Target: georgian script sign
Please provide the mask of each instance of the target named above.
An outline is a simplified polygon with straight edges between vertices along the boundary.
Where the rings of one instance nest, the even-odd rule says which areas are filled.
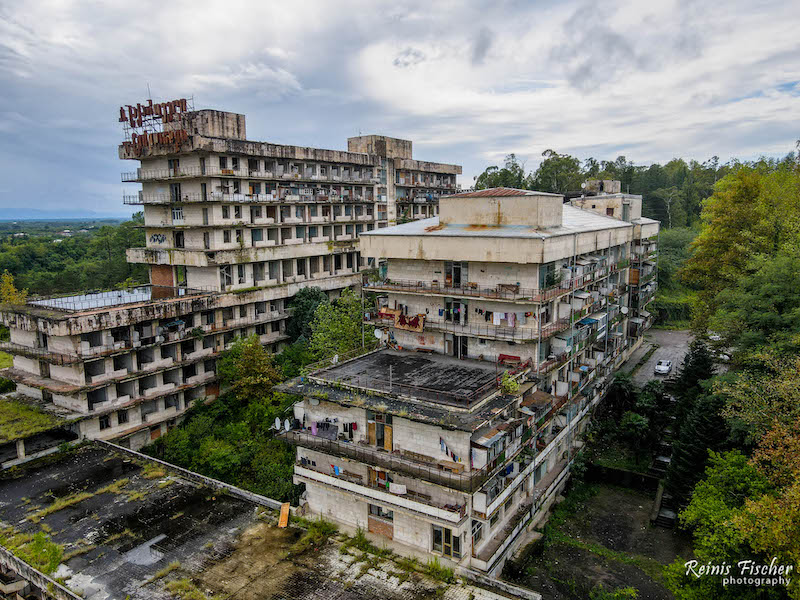
[[[151,99],[145,104],[128,105],[120,107],[119,122],[124,123],[127,139],[121,143],[126,153],[141,156],[147,147],[173,147],[176,152],[180,150],[181,145],[189,139],[188,132],[184,129],[172,129],[164,130],[162,125],[174,122],[178,116],[188,111],[188,103],[187,99],[180,99],[161,103],[154,103]]]
[[[147,104],[143,105],[138,102],[136,106],[130,105],[120,107],[120,113],[119,122],[126,122],[132,127],[139,128],[143,127],[146,121],[160,118],[163,123],[173,122],[176,115],[187,111],[187,99],[179,99],[167,102],[154,104],[150,99]]]

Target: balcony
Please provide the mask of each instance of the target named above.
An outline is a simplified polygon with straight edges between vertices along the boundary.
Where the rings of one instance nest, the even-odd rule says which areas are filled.
[[[339,441],[313,435],[306,431],[293,430],[288,432],[282,432],[277,435],[288,443],[335,456],[352,459],[366,464],[380,467],[429,482],[464,492],[472,492],[480,488],[493,473],[484,469],[462,473],[455,473],[447,471],[437,464],[413,460],[397,451],[390,452],[365,444]]]
[[[304,175],[298,172],[287,172],[280,168],[277,172],[258,170],[251,170],[241,166],[237,169],[222,168],[206,165],[208,166],[185,167],[158,169],[138,169],[134,172],[126,172],[121,175],[122,182],[137,182],[208,177],[226,177],[248,179],[256,179],[304,181],[346,183],[360,185],[374,185],[376,178],[361,174],[337,175],[322,175],[308,174]]]
[[[466,517],[466,504],[443,505],[434,502],[429,495],[407,490],[406,494],[396,494],[386,491],[386,487],[379,487],[365,484],[361,476],[340,469],[338,476],[329,468],[312,467],[308,464],[303,465],[299,460],[295,465],[294,474],[297,476],[345,490],[379,501],[417,512],[427,516],[432,516],[456,524],[461,522]]]
[[[547,288],[535,289],[528,289],[515,285],[499,284],[492,288],[483,288],[474,283],[468,283],[460,285],[443,284],[435,280],[429,281],[387,280],[368,284],[367,288],[378,291],[394,291],[429,295],[433,294],[445,296],[487,298],[488,299],[532,303],[543,302],[569,292],[570,288],[557,284]]]

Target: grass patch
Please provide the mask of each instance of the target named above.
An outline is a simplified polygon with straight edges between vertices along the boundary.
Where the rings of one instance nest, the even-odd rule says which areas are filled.
[[[166,590],[181,600],[216,600],[222,597],[218,596],[208,596],[197,588],[190,579],[186,578],[170,581],[164,586]]]
[[[174,571],[180,568],[181,564],[179,561],[172,561],[166,566],[158,571],[150,578],[145,582],[145,585],[152,583],[161,579],[165,577]]]
[[[23,438],[58,426],[63,422],[56,417],[37,408],[15,400],[1,399],[0,404],[0,444]]]
[[[617,443],[611,443],[603,448],[598,448],[595,453],[592,462],[600,466],[642,473],[647,473],[651,462],[650,452],[639,455],[633,450]]]
[[[454,582],[455,578],[454,570],[452,568],[444,566],[439,560],[437,556],[427,562],[423,571],[427,575],[433,579],[446,583],[450,583]]]
[[[66,562],[72,558],[86,553],[96,548],[96,544],[88,544],[77,548],[64,554],[61,560],[62,562]]]
[[[159,479],[165,477],[167,473],[165,468],[161,465],[154,463],[149,462],[144,464],[142,472],[143,477],[147,479]]]
[[[354,548],[362,552],[374,555],[381,559],[388,558],[392,555],[392,551],[387,548],[379,548],[377,547],[369,541],[363,529],[358,528],[355,535],[344,542],[340,550],[346,553],[348,548]]]
[[[48,506],[32,514],[27,516],[27,519],[38,523],[42,518],[68,507],[73,506],[97,495],[105,493],[111,493],[118,494],[121,490],[129,481],[129,479],[123,478],[93,492],[81,492],[60,498],[56,500]]]
[[[9,354],[5,352],[0,352],[0,369],[8,368],[13,366],[13,357]]]
[[[0,528],[0,546],[4,547],[33,567],[46,574],[52,574],[61,562],[64,553],[63,546],[52,541],[46,533],[40,531],[35,534],[23,533],[16,530],[12,527]]]
[[[289,555],[298,555],[303,553],[312,548],[317,549],[326,543],[328,539],[338,531],[335,525],[322,519],[311,521],[303,519],[294,519],[307,525],[307,530],[303,535],[292,547]]]

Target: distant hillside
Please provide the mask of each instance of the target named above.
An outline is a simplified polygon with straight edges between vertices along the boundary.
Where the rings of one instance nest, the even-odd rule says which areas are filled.
[[[0,207],[0,221],[29,220],[47,220],[80,219],[85,220],[114,219],[130,219],[133,211],[125,212],[121,211],[117,213],[99,213],[94,211],[82,210],[78,209],[72,210],[68,208],[53,210],[46,210],[24,207]]]

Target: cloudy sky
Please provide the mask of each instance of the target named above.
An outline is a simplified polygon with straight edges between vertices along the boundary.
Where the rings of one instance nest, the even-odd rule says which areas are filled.
[[[343,150],[349,135],[379,133],[413,140],[415,158],[463,164],[462,186],[470,186],[475,175],[513,151],[533,170],[545,149],[606,160],[622,154],[641,165],[678,156],[705,159],[786,154],[800,135],[800,10],[795,2],[687,2],[636,1],[578,2],[495,1],[462,3],[444,1],[338,2],[179,1],[93,2],[0,0],[0,219],[16,215],[13,208],[124,214],[120,173],[136,166],[117,159],[116,146],[122,137],[117,107],[146,99],[148,83],[155,100],[193,96],[196,108],[218,108],[247,114],[248,138]]]

